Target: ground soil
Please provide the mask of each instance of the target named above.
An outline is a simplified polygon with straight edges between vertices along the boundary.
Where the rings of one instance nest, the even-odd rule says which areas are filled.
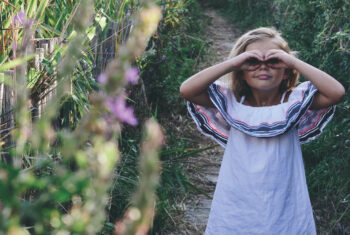
[[[182,117],[182,125],[186,127],[184,135],[190,137],[198,149],[210,146],[216,146],[207,151],[202,152],[195,156],[191,157],[184,162],[184,165],[189,181],[198,188],[207,194],[207,196],[195,191],[182,200],[178,205],[181,211],[180,214],[173,219],[176,224],[174,230],[166,234],[204,234],[210,210],[211,202],[215,189],[224,149],[211,139],[205,136],[200,133],[189,115]],[[198,65],[196,70],[200,70],[225,60],[232,48],[234,40],[237,34],[233,26],[229,23],[215,10],[204,7],[204,14],[208,20],[206,27],[206,33],[205,37],[209,42],[210,46],[209,51],[203,60]]]

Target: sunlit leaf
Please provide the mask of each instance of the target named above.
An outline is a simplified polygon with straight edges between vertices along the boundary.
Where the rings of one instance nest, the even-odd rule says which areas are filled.
[[[44,14],[44,12],[49,2],[49,0],[41,0],[36,14],[36,18],[37,20],[41,20],[41,19]]]
[[[107,18],[101,15],[102,14],[97,14],[95,18],[95,20],[100,26],[102,30],[103,32],[107,24]]]
[[[87,30],[86,34],[88,38],[90,41],[94,38],[96,31],[96,27],[91,27]]]
[[[0,66],[0,72],[5,72],[3,71],[9,70],[18,66],[24,63],[25,62],[30,60],[34,58],[36,56],[34,55],[29,55],[29,56],[18,58],[5,63],[1,65]]]
[[[7,76],[3,73],[0,73],[0,83],[2,83],[6,85],[10,86],[12,85],[12,81],[11,77]]]
[[[31,18],[35,16],[34,15],[37,9],[37,0],[31,0],[27,2],[28,5],[27,16]]]

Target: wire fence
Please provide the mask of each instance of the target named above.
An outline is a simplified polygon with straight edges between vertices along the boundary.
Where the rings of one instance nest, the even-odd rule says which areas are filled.
[[[55,50],[55,47],[60,47],[64,42],[59,38],[35,38],[33,41],[33,50],[35,53],[35,58],[28,63],[27,73],[33,68],[40,73],[40,78],[31,87],[29,93],[29,98],[28,103],[32,121],[34,122],[41,117],[49,101],[53,98],[56,91],[57,81],[56,77],[45,72],[43,60],[51,58]],[[127,13],[123,19],[119,22],[111,22],[107,34],[103,36],[102,34],[97,32],[95,36],[90,43],[90,48],[93,54],[94,67],[93,74],[95,78],[104,70],[109,62],[114,59],[118,52],[119,46],[123,44],[127,41],[130,32],[132,28],[133,22],[130,13]],[[15,142],[12,133],[15,128],[15,110],[16,100],[15,93],[13,88],[16,80],[16,70],[9,70],[0,75],[7,78],[8,84],[0,83],[0,143],[1,149],[0,156],[4,162],[11,163],[9,151],[13,147]]]

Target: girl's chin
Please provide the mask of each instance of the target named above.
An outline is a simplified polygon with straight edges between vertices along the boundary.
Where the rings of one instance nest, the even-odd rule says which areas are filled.
[[[272,80],[272,78],[270,77],[263,77],[261,78],[257,78],[257,80],[262,81]]]
[[[278,84],[277,87],[275,83],[269,83],[265,81],[263,81],[261,82],[266,84],[257,84],[253,86],[250,86],[256,90],[267,91],[272,91],[276,89],[278,89],[280,84]]]

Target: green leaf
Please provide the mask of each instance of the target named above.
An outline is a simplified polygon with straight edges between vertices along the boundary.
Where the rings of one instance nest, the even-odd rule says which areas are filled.
[[[30,68],[28,75],[28,81],[27,88],[33,88],[38,80],[39,80],[40,76],[41,73],[36,71],[36,69],[32,68]]]
[[[96,31],[96,27],[90,27],[92,28],[88,28],[86,32],[86,34],[88,38],[90,41],[94,38]]]
[[[36,19],[39,21],[42,17],[44,14],[46,8],[49,2],[49,0],[43,0],[41,1],[40,2],[40,6],[39,4],[38,10],[36,15]]]
[[[34,58],[35,57],[34,53],[33,55],[29,55],[25,57],[17,58],[1,65],[0,66],[0,73],[5,71],[8,70],[9,70],[18,66],[24,63],[25,62],[30,60]]]
[[[0,83],[2,83],[6,85],[11,86],[12,84],[12,80],[8,75],[7,77],[4,73],[0,73]]]
[[[27,16],[31,18],[33,17],[35,12],[37,8],[37,0],[31,0],[27,2],[28,5]]]
[[[95,20],[100,26],[102,30],[103,32],[107,24],[107,19],[106,17],[101,15],[102,14],[97,14],[95,18]]]
[[[73,30],[68,37],[67,40],[70,41],[77,36],[77,32],[74,30]]]

